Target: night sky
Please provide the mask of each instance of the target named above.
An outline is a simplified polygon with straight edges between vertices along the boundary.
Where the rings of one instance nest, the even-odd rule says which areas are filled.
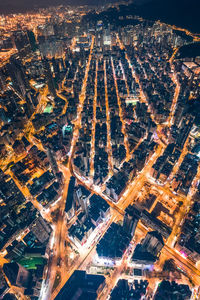
[[[0,13],[13,12],[17,12],[29,10],[34,8],[43,7],[54,6],[62,4],[75,5],[83,5],[87,4],[92,5],[103,4],[108,2],[117,2],[117,0],[0,0]],[[176,10],[177,14],[179,12],[179,8],[184,7],[184,9],[186,4],[190,9],[194,8],[194,12],[196,6],[199,1],[200,0],[133,0],[134,4],[142,4],[142,5],[149,2],[155,2],[158,6],[162,6],[164,8],[169,5],[171,9],[171,2],[173,2],[173,4],[178,4],[178,6],[172,7],[172,10]]]

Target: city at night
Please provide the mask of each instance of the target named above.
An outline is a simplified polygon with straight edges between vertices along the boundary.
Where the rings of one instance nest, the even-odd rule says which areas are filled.
[[[198,0],[73,0],[0,0],[0,300],[186,300],[200,300],[200,17],[200,4]]]

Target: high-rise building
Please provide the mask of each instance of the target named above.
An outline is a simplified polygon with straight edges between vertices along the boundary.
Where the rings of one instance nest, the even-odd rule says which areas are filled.
[[[86,195],[85,196],[82,192],[81,186],[79,186],[75,191],[74,193],[75,199],[79,205],[80,205],[83,211],[87,214],[88,212],[88,203]]]
[[[155,231],[150,231],[152,232],[148,232],[142,243],[142,247],[141,250],[142,252],[146,252],[150,253],[154,256],[157,257],[157,256],[163,247],[164,246],[164,242],[162,236],[159,232]]]
[[[34,33],[32,32],[34,31],[28,30],[27,29],[27,34],[31,47],[32,51],[36,51],[37,47],[37,45]]]
[[[7,118],[6,113],[4,109],[2,108],[0,108],[0,121],[4,123],[5,125],[8,121],[8,116]]]
[[[10,62],[7,67],[8,73],[8,74],[11,78],[12,84],[15,89],[24,97],[26,93],[26,91],[30,88],[24,68],[19,58],[18,59],[13,57],[11,57]]]
[[[47,83],[49,90],[50,93],[55,97],[56,97],[56,90],[54,81],[52,76],[51,69],[49,63],[49,62],[45,56],[43,60],[45,75],[47,79]]]
[[[125,213],[125,214],[123,222],[123,227],[126,232],[132,236],[134,236],[135,230],[140,217],[140,211],[134,206],[130,206],[130,205],[126,208]]]
[[[30,50],[30,45],[27,33],[24,31],[18,30],[20,31],[15,31],[13,34],[13,38],[15,46],[19,52],[19,54],[23,56],[27,54]]]
[[[29,119],[31,115],[32,115],[34,111],[34,105],[32,101],[30,93],[27,93],[26,96],[26,106],[27,110],[26,113],[28,117]]]
[[[34,234],[38,240],[42,243],[46,242],[48,239],[51,232],[51,227],[46,223],[42,217],[38,217],[34,222],[35,223],[31,224],[30,229]]]
[[[2,93],[6,90],[7,86],[6,82],[6,78],[2,70],[0,70],[0,93]]]
[[[15,46],[19,52],[23,47],[24,47],[27,42],[28,42],[27,37],[24,33],[23,31],[17,31],[13,32],[13,39]]]
[[[53,57],[52,60],[53,69],[54,73],[56,76],[60,76],[59,61]]]
[[[56,159],[55,158],[55,154],[53,150],[49,148],[47,150],[47,155],[49,159],[50,164],[53,171],[54,175],[57,175],[59,172],[59,170]]]
[[[25,287],[25,289],[28,285],[30,280],[30,272],[22,266],[20,264],[13,262],[15,263],[8,263],[4,264],[3,269],[4,272],[6,276],[11,284],[19,287]]]

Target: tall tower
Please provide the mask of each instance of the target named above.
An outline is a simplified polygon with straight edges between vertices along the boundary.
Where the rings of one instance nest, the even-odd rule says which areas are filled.
[[[125,231],[133,237],[134,235],[137,224],[140,218],[140,211],[134,206],[130,206],[130,205],[126,208],[125,213],[125,214],[123,222],[123,227]]]
[[[0,70],[0,93],[5,91],[7,87],[5,75],[3,73],[1,69]]]
[[[10,62],[10,64],[8,64],[8,74],[11,78],[13,86],[24,98],[25,95],[27,90],[30,88],[25,71],[23,66],[20,60],[15,58],[11,57]]]
[[[19,52],[23,51],[27,51],[29,49],[30,51],[30,45],[27,34],[26,32],[18,30],[13,33],[14,43],[16,47]]]
[[[55,98],[56,96],[56,90],[54,82],[51,71],[49,63],[46,57],[44,57],[43,61],[45,73],[46,79],[47,77],[47,82],[50,94],[51,93]]]
[[[47,155],[49,159],[51,167],[53,171],[54,175],[58,176],[57,175],[59,172],[59,170],[56,159],[55,158],[55,154],[53,150],[49,148],[47,150]]]
[[[15,263],[8,263],[4,264],[3,269],[4,272],[6,276],[11,284],[19,287],[27,287],[30,280],[30,272],[22,266],[20,264],[13,262]]]
[[[163,247],[164,246],[164,242],[162,236],[159,232],[155,231],[150,231],[152,232],[148,232],[144,239],[142,243],[142,248],[140,249],[144,252],[147,252],[152,254],[153,256],[157,257],[157,256]]]
[[[32,51],[34,51],[35,52],[37,48],[37,43],[35,37],[34,32],[30,30],[27,30],[27,34],[31,47]]]
[[[83,211],[84,212],[87,214],[88,214],[88,208],[87,197],[84,195],[83,195],[81,187],[79,186],[74,192],[74,194],[76,201],[80,204]]]
[[[40,216],[31,224],[30,229],[34,234],[38,240],[42,243],[44,243],[48,241],[51,232],[51,228],[49,224]]]
[[[34,105],[29,91],[26,95],[26,99],[27,113],[28,118],[31,118],[29,117],[33,114],[35,106]]]

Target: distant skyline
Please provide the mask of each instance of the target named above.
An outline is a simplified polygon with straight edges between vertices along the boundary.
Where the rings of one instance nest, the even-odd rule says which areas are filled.
[[[106,0],[30,0],[7,0],[5,1],[0,1],[0,13],[19,12],[21,12],[36,8],[60,5],[62,4],[65,5],[96,5],[101,4],[108,3],[108,1]],[[116,1],[116,0],[109,0],[109,2],[117,2]]]
[[[192,31],[198,33],[200,32],[200,21],[199,16],[200,4],[199,0],[132,0],[134,4],[136,4],[138,8],[136,11],[130,5],[130,13],[134,14],[135,13],[145,18],[155,20],[160,20],[170,24],[174,24]],[[40,8],[46,8],[50,6],[65,5],[98,5],[108,3],[108,0],[30,0],[0,0],[0,14],[17,13],[21,13]],[[109,0],[109,2],[118,2],[121,0]]]

